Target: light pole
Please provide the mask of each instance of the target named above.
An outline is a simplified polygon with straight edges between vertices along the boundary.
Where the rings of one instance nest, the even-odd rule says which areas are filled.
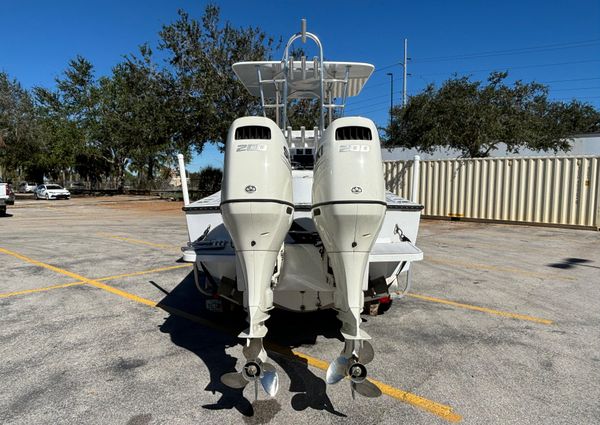
[[[389,112],[390,118],[390,126],[392,121],[393,101],[393,89],[394,77],[393,73],[387,73],[387,74],[390,78],[390,108]]]
[[[403,83],[402,106],[406,108],[407,100],[407,78],[410,74],[407,73],[408,62],[410,59],[408,56],[408,41],[405,37],[404,42],[404,60],[401,64],[403,68]]]

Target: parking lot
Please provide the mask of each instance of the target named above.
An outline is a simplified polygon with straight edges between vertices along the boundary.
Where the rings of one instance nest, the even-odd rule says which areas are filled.
[[[0,217],[0,344],[2,387],[0,394],[0,423],[21,424],[79,423],[94,424],[291,423],[422,424],[443,423],[492,424],[600,424],[600,233],[592,231],[509,225],[423,220],[418,241],[426,259],[414,266],[412,294],[394,303],[389,311],[377,317],[364,316],[364,328],[372,337],[376,355],[368,373],[385,394],[378,399],[352,398],[348,382],[325,386],[325,370],[342,348],[337,320],[331,311],[306,314],[275,312],[269,322],[269,353],[280,374],[280,391],[273,400],[260,393],[256,402],[249,386],[244,392],[223,387],[218,377],[239,367],[242,354],[237,334],[246,327],[243,314],[208,313],[194,285],[190,265],[180,262],[180,248],[188,239],[181,203],[131,197],[109,197],[48,201],[18,200],[7,217]]]

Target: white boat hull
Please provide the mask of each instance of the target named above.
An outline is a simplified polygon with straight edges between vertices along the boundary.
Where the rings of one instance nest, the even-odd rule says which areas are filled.
[[[316,244],[316,229],[310,213],[310,189],[312,185],[312,170],[294,170],[293,175],[293,185],[295,205],[292,228],[285,239],[283,260],[277,284],[273,289],[273,306],[289,310],[303,312],[334,308],[333,296],[334,290],[333,282],[321,255],[322,246]],[[370,282],[379,277],[385,277],[387,285],[396,282],[398,274],[408,272],[411,261],[420,261],[424,255],[415,245],[417,239],[422,206],[406,200],[395,195],[386,193],[387,209],[381,229],[369,257],[368,272],[363,282],[363,290],[368,291]],[[187,249],[186,258],[197,263],[199,269],[206,269],[217,283],[224,277],[237,282],[237,291],[244,292],[246,288],[243,280],[237,277],[235,254],[229,233],[223,224],[219,207],[221,196],[219,192],[184,207],[190,242],[196,247]]]

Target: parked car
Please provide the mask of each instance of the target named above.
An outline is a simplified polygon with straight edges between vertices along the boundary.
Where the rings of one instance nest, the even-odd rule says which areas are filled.
[[[18,192],[21,193],[33,193],[35,190],[38,184],[26,182],[24,181],[19,184],[18,188]]]
[[[14,205],[15,196],[12,190],[10,183],[5,183],[0,177],[0,215],[5,215],[6,213],[7,205]]]
[[[79,194],[83,193],[86,189],[86,187],[84,183],[82,182],[74,182],[70,185],[69,189],[71,193],[75,194]]]
[[[56,184],[40,184],[35,190],[34,195],[35,199],[44,199],[48,200],[53,199],[69,199],[71,195],[69,191],[61,186]]]

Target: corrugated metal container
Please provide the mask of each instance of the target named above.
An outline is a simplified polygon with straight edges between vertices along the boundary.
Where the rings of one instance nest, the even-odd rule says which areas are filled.
[[[594,156],[574,157],[546,157],[434,160],[420,161],[418,193],[414,196],[410,193],[413,179],[412,170],[414,161],[404,161],[384,162],[384,173],[388,189],[401,196],[417,200],[425,205],[423,215],[433,217],[456,217],[472,219],[576,226],[600,228],[600,157]]]

